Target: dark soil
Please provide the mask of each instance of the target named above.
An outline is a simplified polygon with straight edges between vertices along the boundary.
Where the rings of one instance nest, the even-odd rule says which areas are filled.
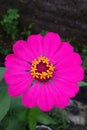
[[[12,46],[14,42],[14,41],[1,30],[0,31],[0,37],[1,35],[0,42],[0,66],[4,66],[4,60],[6,55],[12,52]],[[2,36],[2,34],[3,34],[3,35]]]
[[[0,55],[0,67],[4,66],[4,60],[5,56],[1,54]]]
[[[81,102],[82,103],[87,104],[87,86],[83,86],[85,87],[81,87],[79,92],[74,99]]]

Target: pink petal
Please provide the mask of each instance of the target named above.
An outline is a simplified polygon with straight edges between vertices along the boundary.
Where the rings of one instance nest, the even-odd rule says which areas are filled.
[[[56,107],[60,108],[64,108],[69,105],[70,101],[71,100],[67,97],[63,96],[61,92],[61,95],[59,92],[58,94],[58,101],[56,103]]]
[[[59,91],[62,92],[63,96],[64,94],[65,96],[70,98],[71,97],[75,97],[76,95],[79,91],[79,87],[77,83],[70,82],[62,79],[56,78],[53,79]]]
[[[61,70],[62,69],[66,69],[66,68],[78,66],[82,64],[82,61],[80,55],[77,53],[74,52],[64,58],[59,62],[58,63],[57,65],[56,63],[56,68]]]
[[[67,42],[62,42],[62,44],[60,48],[51,60],[53,64],[54,62],[54,64],[57,63],[57,65],[60,61],[64,59],[71,54],[72,54],[73,50],[73,47]]]
[[[43,37],[39,34],[35,35],[32,35],[28,37],[28,39],[27,43],[29,47],[30,47],[32,52],[34,53],[35,57],[42,56],[43,54],[43,46],[42,48],[43,44]]]
[[[50,111],[54,106],[55,105],[55,101],[53,96],[50,92],[50,84],[44,83],[43,82],[41,87],[40,88],[40,92],[38,96],[37,103],[37,104],[42,111]]]
[[[51,59],[58,50],[59,49],[61,45],[61,41],[60,36],[56,33],[48,32],[44,37],[43,41],[44,55],[49,58]]]
[[[56,84],[54,80],[54,83],[51,83],[50,87],[51,85],[50,90],[55,100],[55,107],[62,108],[66,107],[69,103],[70,101],[69,97],[67,96],[65,96],[67,95],[61,92],[63,91],[60,91],[59,86],[59,84]]]
[[[55,75],[62,79],[64,79],[68,81],[74,82],[78,82],[84,79],[84,69],[80,66],[75,66],[77,67],[73,67],[59,70],[56,72],[55,71]]]
[[[63,74],[68,73],[66,74],[70,73],[74,73],[75,75],[75,71],[77,73],[81,71],[83,71],[83,67],[78,65],[79,66],[70,66],[66,68],[59,69],[57,70],[59,74]]]
[[[30,61],[34,59],[35,58],[31,50],[30,46],[28,46],[26,41],[20,40],[16,41],[16,42],[13,46],[13,50],[15,55],[21,59],[25,60],[26,61]]]
[[[29,77],[25,79],[21,82],[17,84],[11,85],[8,87],[8,91],[9,95],[14,97],[22,95],[28,88],[29,87],[30,87],[31,82],[32,84],[32,79],[33,78]]]
[[[33,108],[33,107],[37,106],[37,98],[40,92],[40,84],[38,83],[36,83],[28,89],[24,94],[22,99],[23,105],[29,107],[29,108]]]
[[[29,72],[23,72],[19,73],[21,72],[16,73],[13,71],[7,70],[4,74],[4,76],[6,83],[11,84],[9,85],[16,84],[17,84],[21,82],[30,76]]]
[[[8,69],[12,69],[14,71],[20,71],[29,70],[30,68],[30,67],[29,63],[26,62],[18,58],[13,54],[10,54],[6,56],[5,61],[5,65]]]

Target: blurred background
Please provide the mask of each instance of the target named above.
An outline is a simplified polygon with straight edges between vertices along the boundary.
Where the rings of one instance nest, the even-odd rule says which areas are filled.
[[[51,31],[58,32],[62,37],[67,38],[71,38],[76,40],[82,44],[86,44],[87,40],[87,34],[86,36],[87,30],[87,1],[85,0],[66,0],[68,1],[62,0],[14,0],[16,1],[8,0],[0,0],[0,14],[5,14],[8,9],[11,8],[15,8],[19,10],[20,16],[20,20],[21,26],[26,27],[31,23],[35,23],[34,30],[37,34],[38,33],[43,29],[49,31]]]

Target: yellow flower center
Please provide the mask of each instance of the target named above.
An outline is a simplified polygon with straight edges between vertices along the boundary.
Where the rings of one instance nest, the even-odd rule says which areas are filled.
[[[32,63],[30,72],[31,72],[32,77],[37,79],[41,81],[45,81],[51,78],[53,74],[54,70],[54,66],[52,63],[51,65],[49,59],[44,56],[42,56],[38,57],[38,58],[33,60]]]

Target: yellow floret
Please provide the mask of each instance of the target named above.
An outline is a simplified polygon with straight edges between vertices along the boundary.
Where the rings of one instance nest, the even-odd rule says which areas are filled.
[[[30,71],[32,76],[34,76],[32,77],[38,79],[42,80],[46,80],[51,78],[53,74],[54,70],[54,68],[53,64],[50,64],[49,59],[44,56],[41,56],[36,59],[32,61],[31,71]],[[48,69],[46,72],[40,72],[42,73],[38,72],[37,67],[37,65],[41,62],[45,63]]]

